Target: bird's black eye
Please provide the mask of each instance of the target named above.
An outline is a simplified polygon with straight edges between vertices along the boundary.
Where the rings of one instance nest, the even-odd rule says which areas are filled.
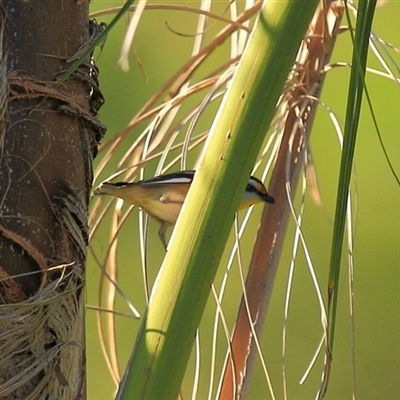
[[[246,189],[247,192],[257,192],[257,190],[255,186],[249,183],[248,182]]]
[[[251,177],[248,184],[247,183],[247,188],[246,190],[251,193],[256,193],[260,195],[266,195],[267,193],[267,191],[263,183],[258,179],[254,177]]]

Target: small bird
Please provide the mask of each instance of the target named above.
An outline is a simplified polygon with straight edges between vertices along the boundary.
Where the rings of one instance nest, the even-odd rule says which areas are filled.
[[[123,200],[141,208],[161,224],[158,234],[166,250],[167,247],[165,237],[166,231],[170,225],[175,224],[193,179],[195,171],[193,169],[179,172],[167,174],[131,183],[123,182],[119,182],[115,183],[107,182],[102,183],[93,193],[96,195],[111,195],[122,198]],[[247,184],[239,209],[243,209],[260,202],[275,203],[275,200],[268,193],[263,183],[255,177],[251,176]]]

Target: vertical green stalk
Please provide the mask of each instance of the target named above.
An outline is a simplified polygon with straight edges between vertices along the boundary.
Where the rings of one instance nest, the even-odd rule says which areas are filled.
[[[350,28],[354,46],[346,115],[343,146],[339,178],[334,227],[331,252],[330,271],[328,287],[329,293],[328,313],[329,323],[329,346],[331,352],[333,347],[337,304],[337,299],[340,270],[340,266],[343,244],[348,196],[359,120],[361,109],[362,99],[365,83],[365,75],[370,34],[376,4],[376,0],[361,0],[359,3],[355,34],[353,38],[353,32]]]

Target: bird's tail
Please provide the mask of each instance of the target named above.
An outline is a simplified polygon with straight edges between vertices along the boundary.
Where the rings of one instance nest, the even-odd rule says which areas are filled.
[[[109,195],[118,196],[118,191],[119,191],[124,188],[131,184],[123,182],[114,183],[108,182],[102,182],[93,192],[94,195]]]

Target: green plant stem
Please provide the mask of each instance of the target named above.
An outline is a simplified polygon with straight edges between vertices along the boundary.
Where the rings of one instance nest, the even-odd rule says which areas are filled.
[[[354,156],[358,125],[361,109],[362,99],[365,83],[365,75],[370,35],[373,18],[376,4],[376,0],[365,0],[359,2],[359,9],[357,15],[357,20],[355,33],[355,37],[352,37],[354,49],[352,59],[352,66],[349,87],[345,124],[343,146],[340,169],[332,244],[330,266],[330,271],[328,287],[329,295],[328,311],[329,325],[329,348],[331,352],[333,348],[337,303],[337,299],[340,271],[340,266],[343,244],[349,188]],[[351,28],[349,33],[353,34]]]
[[[177,399],[182,380],[195,338],[195,331],[199,325],[229,232],[249,175],[274,114],[277,101],[282,92],[288,73],[292,66],[301,41],[319,1],[294,0],[279,2],[267,2],[260,15],[229,91],[220,109],[206,146],[206,151],[196,175],[173,236],[153,292],[127,372],[120,386],[118,399]]]

